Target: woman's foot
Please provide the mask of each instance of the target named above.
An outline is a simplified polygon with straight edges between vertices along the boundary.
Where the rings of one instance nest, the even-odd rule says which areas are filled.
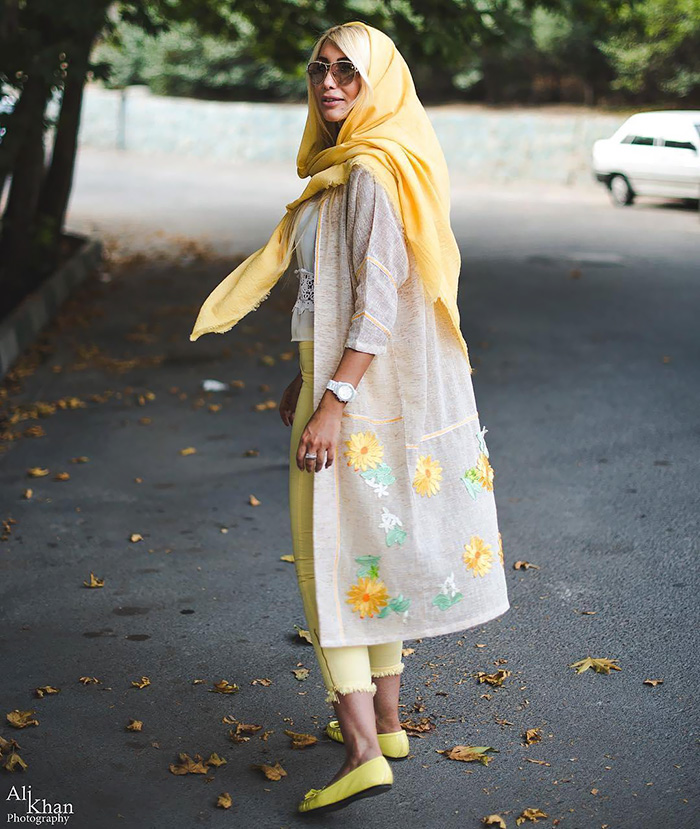
[[[401,731],[402,727],[397,715],[393,717],[376,720],[376,728],[377,734],[394,733]]]
[[[336,774],[325,786],[329,786],[337,781],[360,765],[382,754],[381,750],[368,748],[363,754],[347,757],[345,762]]]

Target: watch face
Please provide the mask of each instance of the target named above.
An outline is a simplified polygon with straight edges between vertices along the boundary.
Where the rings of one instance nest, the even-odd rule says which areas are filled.
[[[344,400],[349,400],[352,396],[352,389],[347,385],[341,385],[338,390],[339,396]]]

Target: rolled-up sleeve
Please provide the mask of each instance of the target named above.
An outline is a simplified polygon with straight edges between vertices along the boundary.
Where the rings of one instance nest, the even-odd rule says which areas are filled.
[[[403,229],[385,189],[366,168],[357,165],[350,174],[354,177],[349,195],[353,203],[349,216],[348,228],[352,253],[351,258],[354,275],[355,305],[345,346],[358,351],[380,355],[386,352],[397,314],[400,288],[408,277],[409,265],[407,249]]]

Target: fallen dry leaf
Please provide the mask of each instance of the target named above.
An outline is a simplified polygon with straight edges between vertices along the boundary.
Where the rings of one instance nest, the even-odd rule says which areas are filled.
[[[50,470],[46,468],[37,467],[27,468],[27,473],[29,477],[43,477],[48,475]]]
[[[526,745],[531,745],[535,743],[541,742],[542,736],[539,728],[534,728],[530,729],[527,729],[523,736],[524,741]]]
[[[36,713],[35,710],[23,710],[15,709],[5,716],[7,720],[14,728],[24,728],[31,725],[38,726],[40,722],[31,716]]]
[[[216,752],[212,752],[208,760],[206,761],[207,765],[212,765],[216,767],[220,767],[228,762],[224,758],[219,756]]]
[[[409,736],[422,736],[422,735],[435,730],[436,726],[428,717],[422,717],[417,722],[412,719],[408,719],[400,723]],[[424,710],[422,707],[420,710]]]
[[[182,449],[181,449],[179,453],[184,456],[193,454],[197,451],[195,447],[187,447]]]
[[[89,588],[99,588],[103,587],[105,582],[104,579],[100,579],[91,572],[89,578],[89,582],[84,581],[83,585]]]
[[[47,685],[36,688],[34,693],[36,697],[41,698],[48,695],[54,695],[60,693],[60,689],[55,688],[52,686]]]
[[[54,476],[53,480],[58,481],[66,481],[70,479],[70,474],[66,472],[59,472]]]
[[[24,490],[23,494],[23,498],[26,499],[31,499],[33,495],[33,490],[30,488]]]
[[[308,678],[310,671],[308,668],[300,668],[296,669],[292,669],[296,679],[300,681],[306,680]]]
[[[257,506],[261,504],[261,501],[257,499],[252,493],[249,497],[249,504],[253,506]]]
[[[519,560],[513,563],[513,569],[540,569],[539,566],[523,560]]]
[[[445,755],[448,759],[465,762],[479,762],[486,766],[493,758],[485,753],[488,751],[498,751],[497,749],[487,746],[477,746],[459,745],[447,750],[438,750],[438,753]]]
[[[174,775],[197,774],[204,774],[209,771],[201,755],[195,754],[193,759],[187,753],[179,753],[179,757],[182,763],[178,764],[170,764],[169,769]]]
[[[213,688],[209,689],[210,692],[215,692],[227,694],[232,694],[238,692],[240,689],[238,685],[234,683],[229,683],[227,679],[223,679],[218,682],[214,684]]]
[[[232,807],[232,798],[228,792],[224,792],[218,796],[216,806],[220,808],[228,809]]]
[[[279,557],[281,561],[293,563],[295,559],[293,554],[286,554]]]
[[[130,719],[126,727],[126,730],[133,731],[142,731],[143,726],[143,722],[135,719]]]
[[[301,628],[299,625],[295,624],[294,627],[297,631],[299,637],[303,639],[310,644],[313,644],[309,631]]]
[[[285,729],[284,733],[288,736],[292,738],[291,748],[296,749],[302,749],[316,744],[318,741],[317,737],[310,734],[294,732],[288,729]]]
[[[142,535],[138,533],[132,533],[129,537],[129,541],[133,543],[140,542],[138,541],[143,541],[144,539]]]
[[[620,671],[621,669],[618,665],[614,664],[617,660],[604,658],[597,658],[587,657],[568,666],[577,669],[578,674],[582,673],[588,669],[592,669],[596,672],[600,673],[609,674],[611,669]]]
[[[506,824],[502,817],[496,814],[485,816],[482,820],[483,824],[488,826],[492,825],[496,825],[500,829],[506,829]]]
[[[231,721],[236,723],[236,728],[229,730],[228,735],[230,740],[235,743],[249,742],[250,738],[247,734],[252,734],[262,729],[262,725],[252,724],[248,724],[237,722],[234,718],[230,718]]]
[[[79,678],[79,682],[85,685],[92,684],[99,684],[101,680],[97,679],[99,678],[93,677],[84,676]]]
[[[70,459],[71,464],[72,463],[85,463],[89,462],[89,457],[87,456],[78,456]]]
[[[251,681],[251,685],[262,685],[266,687],[270,686],[272,684],[272,680],[268,678],[257,678]]]
[[[647,679],[643,681],[643,683],[644,684],[650,685],[655,687],[656,685],[663,684],[664,680],[662,679]]]
[[[282,767],[278,760],[274,765],[264,764],[252,764],[250,768],[261,770],[267,779],[273,781],[279,781],[283,776],[287,776],[287,772]]]
[[[6,761],[4,755],[0,755],[3,761],[2,767],[9,772],[14,772],[21,768],[22,772],[27,770],[28,766],[24,761],[19,754],[15,752],[12,752],[8,755]]]
[[[516,824],[519,825],[526,820],[530,820],[536,823],[538,818],[546,818],[549,816],[538,808],[526,808],[516,819]]]
[[[480,684],[485,682],[494,687],[500,687],[502,684],[505,678],[511,675],[510,670],[501,669],[491,674],[481,671],[476,674]]]
[[[142,689],[150,685],[151,683],[149,678],[145,676],[141,676],[140,680],[130,682],[132,686],[137,688]]]

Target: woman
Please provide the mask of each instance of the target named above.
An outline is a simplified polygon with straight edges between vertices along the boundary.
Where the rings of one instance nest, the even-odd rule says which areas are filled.
[[[309,112],[297,159],[299,177],[312,176],[302,195],[292,203],[266,245],[254,253],[215,288],[200,309],[190,340],[209,332],[224,333],[262,302],[295,259],[301,285],[292,316],[292,339],[299,342],[301,370],[281,397],[280,416],[292,429],[290,441],[290,512],[296,571],[310,633],[328,696],[337,716],[326,728],[329,737],[345,744],[346,762],[323,788],[308,790],[298,811],[321,813],[388,790],[394,781],[387,758],[406,757],[409,743],[398,719],[403,640],[465,630],[499,616],[509,607],[489,456],[474,399],[468,350],[460,330],[456,297],[461,258],[449,222],[449,176],[441,148],[413,86],[410,71],[389,36],[357,20],[325,31],[315,46],[307,69]]]

